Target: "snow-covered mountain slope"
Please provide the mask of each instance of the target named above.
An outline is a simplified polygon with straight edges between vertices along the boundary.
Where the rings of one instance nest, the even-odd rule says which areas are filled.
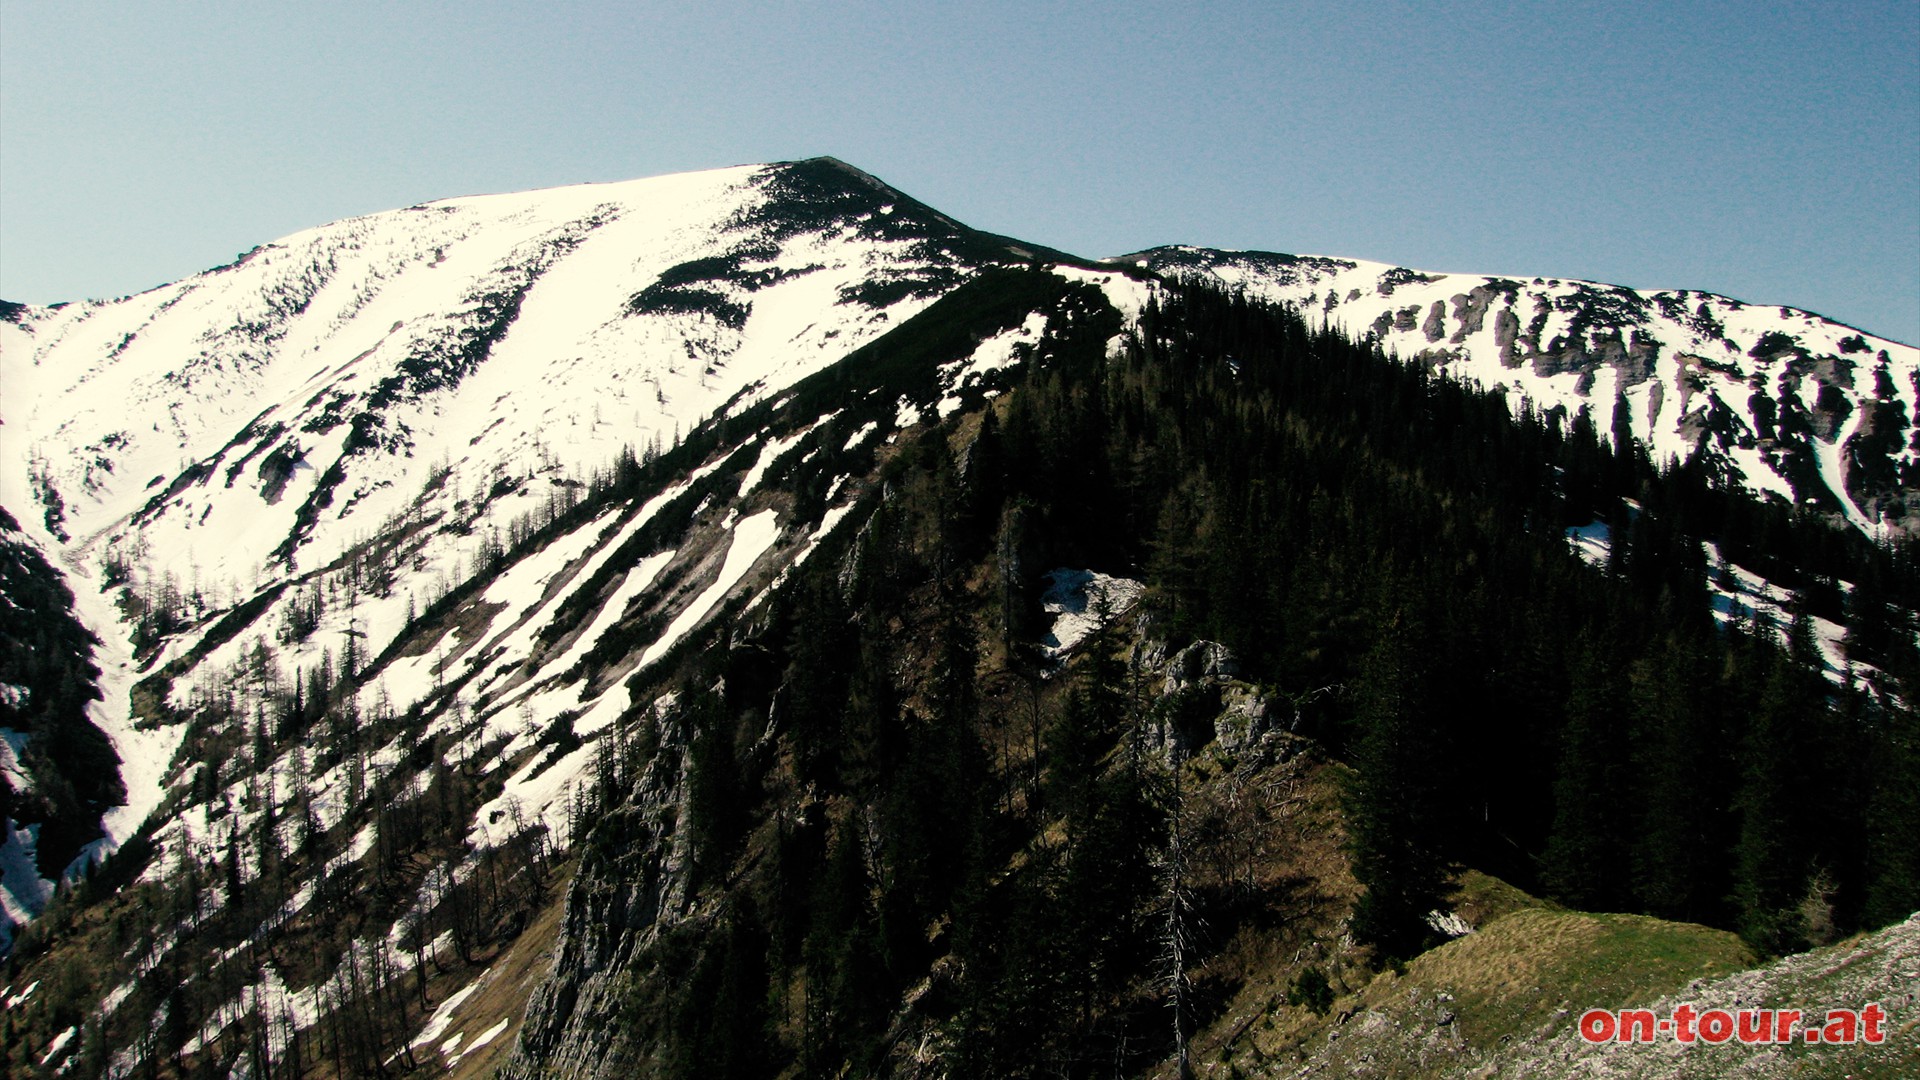
[[[765,551],[803,552],[809,534],[783,518],[730,514],[724,501],[754,491],[777,461],[812,435],[843,456],[919,416],[898,388],[863,426],[827,423],[850,403],[823,405],[783,439],[709,432],[690,473],[580,522],[492,581],[506,559],[582,501],[632,480],[641,459],[671,448],[713,416],[741,414],[854,353],[992,265],[1063,255],[971,230],[841,162],[826,158],[612,184],[455,199],[318,227],[254,249],[228,266],[118,301],[0,309],[0,505],[15,511],[19,547],[65,567],[81,622],[104,640],[92,656],[105,700],[91,707],[125,763],[126,803],[89,828],[112,851],[164,802],[157,832],[206,839],[189,810],[221,789],[196,770],[196,726],[267,707],[280,692],[363,674],[401,712],[448,685],[509,670],[515,685],[576,663],[633,602],[661,620],[636,654],[655,661],[738,588]],[[676,504],[744,445],[756,456],[710,514],[718,528],[690,563],[647,549],[635,568],[606,564],[666,507],[677,531],[714,500]],[[923,380],[929,416],[947,411],[1044,337],[1045,317],[1023,310],[1017,320]],[[476,581],[488,582],[457,646],[391,658],[420,615]],[[23,920],[53,893],[24,816],[6,840]],[[556,713],[599,703],[604,681],[584,701],[574,692],[487,710],[517,734],[549,729]],[[281,791],[317,782],[256,761],[213,764]],[[1061,273],[1113,284],[1121,303],[1137,306],[1144,287],[1117,273],[1067,267]],[[627,706],[609,696],[590,726]],[[547,775],[550,800],[565,771]]]
[[[529,459],[579,473],[628,447],[667,442],[739,393],[762,397],[835,360],[945,291],[996,251],[994,244],[834,161],[819,160],[528,193],[455,199],[315,228],[250,251],[230,265],[120,301],[15,310],[5,328],[3,413],[11,459],[0,482],[0,503],[41,502],[49,528],[91,559],[141,539],[170,566],[198,571],[201,586],[239,590],[267,562],[322,566],[382,520],[417,503],[423,478],[452,470],[470,486],[489,483]],[[451,506],[463,493],[445,489],[432,503]]]
[[[1508,393],[1540,410],[1588,408],[1603,432],[1622,398],[1631,430],[1659,463],[1700,452],[1729,481],[1843,518],[1866,531],[1920,529],[1920,501],[1913,493],[1920,448],[1920,349],[1867,334],[1801,310],[1753,305],[1704,292],[1639,290],[1581,281],[1431,273],[1362,260],[1165,246],[1114,260],[1171,275],[1200,275],[1314,312],[1354,336],[1370,335],[1401,358]]]

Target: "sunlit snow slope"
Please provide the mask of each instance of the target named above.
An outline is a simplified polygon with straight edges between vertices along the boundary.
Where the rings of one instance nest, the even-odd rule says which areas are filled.
[[[608,462],[623,446],[668,440],[739,393],[766,394],[839,357],[951,286],[970,264],[963,230],[835,163],[813,162],[439,202],[319,227],[258,248],[229,265],[125,300],[16,310],[3,343],[8,460],[0,481],[0,503],[23,508],[40,502],[47,526],[90,558],[139,538],[205,587],[242,588],[270,560],[311,567],[337,557],[356,533],[415,503],[424,480],[449,467],[471,488],[537,460],[576,470]],[[451,506],[462,493],[448,488],[436,500]]]
[[[0,767],[21,797],[0,810],[4,913],[16,923],[39,917],[55,893],[50,879],[119,850],[107,874],[164,901],[156,918],[241,925],[250,941],[310,940],[330,904],[380,878],[383,902],[325,948],[261,966],[161,933],[102,972],[99,1023],[153,1028],[171,1015],[143,978],[161,964],[212,963],[235,988],[190,1022],[188,1052],[251,1024],[267,1027],[263,1055],[278,1059],[375,965],[381,982],[466,945],[457,915],[506,861],[563,851],[612,744],[683,727],[664,679],[704,632],[750,614],[780,578],[873,505],[881,463],[907,427],[978,405],[1065,338],[1107,346],[1154,286],[1129,273],[971,230],[831,158],[610,185],[460,199],[324,226],[257,249],[229,266],[122,301],[0,310],[0,501],[17,523],[5,540],[42,571],[29,580],[69,610],[97,699],[68,710],[96,725],[120,763],[103,796],[70,812],[64,848],[49,848],[35,795],[73,778],[34,771],[28,745],[47,724],[0,716]],[[69,1028],[43,1050],[56,1065],[86,1041]],[[142,1050],[119,1047],[109,1071],[135,1070]],[[423,927],[440,936],[402,948]],[[8,681],[4,704],[28,700]]]
[[[21,524],[14,541],[64,568],[80,621],[104,640],[95,657],[103,700],[88,707],[121,756],[127,802],[100,822],[109,851],[194,775],[183,721],[216,699],[250,707],[326,665],[335,678],[349,658],[365,664],[438,600],[577,501],[621,456],[668,448],[707,417],[741,410],[850,355],[990,264],[1056,254],[973,231],[846,165],[826,158],[608,184],[453,199],[317,227],[251,250],[229,265],[128,298],[43,307],[0,306],[0,502]],[[646,551],[592,627],[544,626],[577,582],[591,579],[673,491],[554,542],[485,591],[480,606],[499,617],[481,652],[390,659],[390,708],[486,669],[530,677],[520,665],[554,638],[577,643],[561,667],[571,665],[664,568],[663,588],[714,566],[667,564],[672,551]],[[724,526],[723,584],[650,602],[675,618],[648,657],[655,658],[712,611],[775,537],[769,519]],[[33,875],[33,831],[0,837],[19,918],[43,905],[52,887]],[[581,703],[575,693],[492,709],[518,731]],[[11,748],[5,754],[18,791],[32,786]],[[761,449],[760,472],[800,439]],[[174,815],[161,829],[193,829],[194,815]],[[279,775],[283,785],[331,780]]]

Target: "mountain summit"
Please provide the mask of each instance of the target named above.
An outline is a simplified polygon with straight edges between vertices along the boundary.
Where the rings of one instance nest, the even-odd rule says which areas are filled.
[[[0,479],[0,502],[44,521],[51,535],[95,555],[139,537],[211,581],[241,581],[268,561],[334,558],[344,549],[337,522],[373,522],[411,502],[423,463],[441,462],[475,478],[531,447],[577,471],[609,460],[624,446],[667,440],[739,395],[762,396],[826,365],[993,262],[1034,260],[1088,266],[1059,252],[974,231],[839,160],[819,158],[794,163],[436,202],[311,229],[247,252],[227,266],[123,300],[9,309],[4,338],[5,417],[16,460]],[[1617,408],[1657,462],[1701,452],[1728,479],[1873,529],[1905,530],[1920,521],[1907,496],[1920,430],[1913,430],[1920,352],[1805,313],[1682,291],[1643,292],[1592,283],[1445,275],[1344,259],[1163,247],[1114,261],[1162,275],[1198,275],[1307,309],[1414,362],[1509,391],[1517,403],[1610,419]]]
[[[139,538],[210,582],[240,582],[268,564],[296,565],[337,558],[350,534],[414,503],[421,480],[437,463],[475,484],[530,451],[577,470],[610,462],[623,446],[665,442],[741,394],[761,396],[835,360],[993,261],[1035,254],[964,227],[831,158],[520,194],[453,199],[319,227],[251,250],[227,266],[120,301],[14,309],[5,330],[6,425],[21,458],[0,489],[7,506],[30,506],[56,538],[95,555]]]

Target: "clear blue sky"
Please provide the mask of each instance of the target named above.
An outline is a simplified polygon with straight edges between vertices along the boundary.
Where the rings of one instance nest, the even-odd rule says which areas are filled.
[[[125,294],[192,273],[297,228],[435,198],[833,153],[973,225],[1097,257],[1169,242],[1358,256],[1430,269],[1589,278],[1637,286],[1711,289],[1754,302],[1798,305],[1903,341],[1920,342],[1920,3],[1044,3],[431,3],[91,3],[0,0],[0,298],[38,302]]]

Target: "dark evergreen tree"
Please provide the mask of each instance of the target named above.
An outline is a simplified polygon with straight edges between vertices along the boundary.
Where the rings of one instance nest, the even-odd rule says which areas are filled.
[[[1420,668],[1416,626],[1409,615],[1398,611],[1383,622],[1380,639],[1362,665],[1353,778],[1346,805],[1353,874],[1365,889],[1351,920],[1356,940],[1373,947],[1377,966],[1406,960],[1422,949],[1433,934],[1425,919],[1440,904],[1448,868],[1441,842],[1446,827],[1440,819],[1441,797],[1434,765],[1438,752],[1426,714],[1425,672]]]
[[[1818,690],[1808,684],[1810,676],[1786,657],[1770,656],[1759,674],[1762,690],[1742,743],[1742,774],[1736,804],[1740,822],[1735,853],[1734,891],[1740,935],[1761,952],[1774,956],[1804,948],[1807,927],[1799,908],[1806,887],[1810,849],[1803,841],[1801,808],[1803,759],[1795,753],[1821,704]]]
[[[1626,899],[1627,867],[1626,836],[1633,823],[1621,810],[1631,804],[1626,786],[1630,747],[1624,688],[1610,665],[1613,652],[1605,642],[1584,636],[1574,644],[1572,685],[1560,738],[1561,746],[1553,793],[1553,822],[1543,857],[1543,877],[1558,900],[1587,910],[1618,910]]]
[[[1867,711],[1869,730],[1866,741],[1871,767],[1863,830],[1866,856],[1863,924],[1878,927],[1900,920],[1920,909],[1920,844],[1913,839],[1920,834],[1920,718],[1905,704],[1891,703]]]
[[[1724,923],[1724,898],[1731,884],[1725,873],[1725,858],[1732,845],[1722,811],[1731,801],[1732,777],[1718,749],[1728,743],[1711,702],[1716,689],[1709,661],[1723,650],[1677,636],[1660,639],[1652,652],[1637,663],[1633,683],[1634,742],[1638,775],[1637,832],[1633,841],[1633,892],[1638,910],[1681,921]]]

